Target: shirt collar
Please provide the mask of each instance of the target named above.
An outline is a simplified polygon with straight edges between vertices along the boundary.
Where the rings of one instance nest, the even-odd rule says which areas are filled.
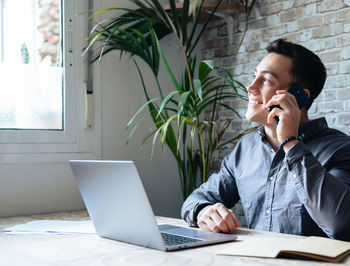
[[[308,122],[300,124],[299,129],[299,135],[304,137],[302,138],[304,139],[309,139],[316,135],[323,130],[328,127],[327,121],[324,117],[313,120],[311,120]],[[265,131],[263,126],[261,126],[257,128],[257,132],[261,137],[262,139],[266,137]]]
[[[310,122],[300,124],[299,129],[299,135],[303,136],[304,139],[310,139],[325,129],[329,127],[328,126],[326,119],[324,117],[313,120],[308,121]]]
[[[264,126],[259,126],[257,129],[257,133],[262,137],[260,138],[265,138],[266,136],[264,128]]]

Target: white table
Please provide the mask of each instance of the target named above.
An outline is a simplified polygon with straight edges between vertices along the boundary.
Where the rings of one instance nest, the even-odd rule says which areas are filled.
[[[15,265],[33,265],[37,266],[46,265],[68,265],[72,266],[79,265],[85,266],[110,265],[122,266],[129,265],[145,265],[149,266],[154,265],[161,266],[174,265],[196,265],[200,266],[209,265],[305,265],[328,265],[332,263],[301,260],[279,259],[271,259],[225,256],[216,255],[216,252],[233,243],[221,244],[169,252],[163,252],[138,246],[102,238],[94,235],[8,235],[2,232],[0,234],[0,265],[8,266]],[[67,212],[4,218],[0,218],[0,229],[34,220],[50,219],[61,220],[83,220],[90,219],[86,211],[78,211],[76,212]],[[261,237],[272,236],[282,238],[289,238],[297,239],[302,237],[292,235],[282,234],[244,229],[237,230],[238,239],[244,240],[253,237]],[[184,221],[177,219],[161,217],[157,217],[158,224],[166,223],[181,226],[187,226]],[[350,256],[341,263],[335,265],[350,265]]]

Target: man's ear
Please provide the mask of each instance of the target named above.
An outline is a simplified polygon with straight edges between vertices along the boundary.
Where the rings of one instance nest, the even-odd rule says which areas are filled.
[[[310,93],[309,89],[305,88],[306,89],[303,89],[306,94],[307,94],[308,98],[310,98]]]

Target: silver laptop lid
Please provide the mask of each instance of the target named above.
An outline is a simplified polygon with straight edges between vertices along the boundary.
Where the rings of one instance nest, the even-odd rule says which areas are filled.
[[[162,250],[165,250],[165,245],[156,222],[151,206],[149,202],[135,166],[132,161],[85,161],[73,160],[69,162],[75,177],[83,199],[98,234],[103,237]],[[137,219],[130,219],[130,217],[137,217]]]

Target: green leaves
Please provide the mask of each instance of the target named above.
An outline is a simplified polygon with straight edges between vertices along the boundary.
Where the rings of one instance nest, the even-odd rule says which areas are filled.
[[[197,65],[196,58],[192,54],[203,33],[222,0],[218,0],[213,11],[204,10],[203,6],[204,0],[200,0],[199,7],[191,0],[184,0],[180,10],[175,0],[168,0],[168,4],[165,8],[159,0],[129,0],[135,7],[134,9],[120,7],[104,9],[93,14],[90,18],[97,18],[95,15],[118,11],[118,15],[99,22],[94,26],[84,49],[84,53],[89,52],[89,62],[92,63],[113,51],[120,51],[120,56],[127,54],[131,57],[139,57],[153,72],[157,91],[150,87],[144,79],[142,71],[134,60],[145,96],[145,101],[132,117],[126,127],[129,134],[126,143],[129,143],[139,126],[149,118],[153,120],[153,126],[146,132],[143,143],[152,138],[152,157],[158,140],[163,151],[168,147],[176,161],[179,171],[184,199],[199,184],[206,181],[213,153],[219,146],[225,132],[230,126],[232,119],[227,119],[222,125],[214,121],[218,106],[223,110],[232,111],[232,117],[240,114],[227,103],[233,99],[246,99],[246,92],[244,86],[235,80],[229,70],[214,65],[212,60],[204,60]],[[170,33],[176,36],[185,62],[181,78],[177,77],[171,68],[161,47],[160,40]],[[171,82],[171,86],[161,84],[158,76],[160,65],[163,66]],[[206,18],[201,28],[198,30],[199,20],[204,11]],[[211,119],[203,120],[204,114],[211,113]],[[224,74],[218,76],[217,70]]]
[[[128,53],[132,56],[138,56],[150,67],[155,75],[158,75],[159,67],[159,56],[155,41],[153,37],[150,33],[151,28],[161,39],[172,31],[162,23],[162,18],[156,17],[154,10],[140,2],[141,1],[131,0],[139,8],[135,9],[119,8],[111,8],[102,10],[92,15],[91,18],[101,13],[116,11],[124,11],[123,14],[108,20],[104,20],[98,23],[93,29],[93,31],[87,39],[88,43],[84,49],[84,53],[91,51],[89,60],[90,64],[99,59],[103,56],[114,50],[118,50],[122,53]]]
[[[195,90],[196,93],[201,101],[203,100],[202,97],[202,88],[201,81],[197,79],[196,78],[193,82]]]
[[[179,93],[176,91],[172,91],[174,92],[169,93],[164,99],[161,104],[161,105],[157,114],[157,117],[159,117],[159,116],[165,107],[168,102],[177,94]]]
[[[174,90],[169,92],[165,97],[161,97],[150,99],[143,79],[141,70],[138,68],[145,94],[148,100],[135,114],[129,122],[127,128],[134,124],[134,126],[130,132],[127,142],[129,141],[136,129],[146,118],[140,115],[148,105],[150,114],[154,122],[154,126],[148,132],[144,141],[152,137],[152,144],[151,157],[153,157],[158,138],[163,152],[165,152],[165,145],[169,147],[179,166],[179,172],[182,176],[183,192],[192,191],[194,184],[199,181],[195,181],[195,177],[189,175],[201,173],[200,183],[206,181],[213,154],[219,145],[226,131],[232,122],[232,118],[226,120],[222,125],[212,120],[203,120],[203,114],[206,112],[211,112],[215,118],[216,107],[219,106],[224,109],[232,111],[233,116],[239,116],[238,112],[226,103],[228,100],[237,98],[245,99],[245,89],[240,83],[235,81],[229,71],[225,69],[215,67],[212,61],[208,60],[199,63],[197,75],[200,79],[193,79],[194,91],[189,88],[189,77],[195,76],[195,58],[191,58],[190,63],[192,73],[189,75],[187,67],[180,84],[176,79],[168,64],[159,44],[157,37],[153,31],[152,37],[157,44],[158,53],[173,84]],[[218,76],[214,74],[217,69],[221,70],[225,74],[222,76]],[[161,90],[165,88],[158,88]]]
[[[168,74],[171,80],[177,91],[180,91],[180,88],[178,83],[173,73],[172,72],[171,68],[170,68],[168,63],[164,55],[160,46],[159,41],[154,31],[152,29],[150,30],[151,34],[155,40],[156,46],[161,59]]]
[[[182,114],[184,110],[184,109],[187,104],[187,100],[189,96],[191,93],[191,91],[185,91],[187,92],[183,92],[180,97],[178,104],[178,114],[177,112],[178,118],[178,124],[180,124],[181,113]]]
[[[213,60],[205,60],[200,62],[199,67],[198,74],[199,78],[201,81],[205,79],[210,72],[214,70]]]
[[[25,64],[29,64],[30,56],[29,58],[29,53],[27,47],[27,46],[24,42],[21,47],[21,53],[22,63]]]

